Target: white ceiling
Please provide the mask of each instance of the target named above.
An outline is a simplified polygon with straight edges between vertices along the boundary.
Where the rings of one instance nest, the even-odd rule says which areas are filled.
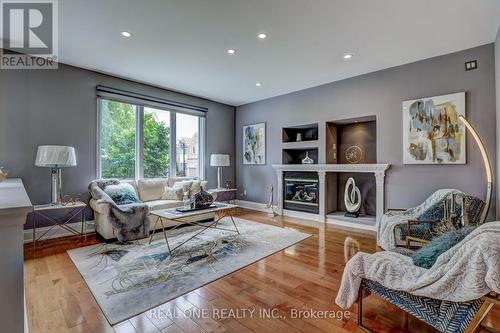
[[[233,105],[239,105],[373,71],[494,42],[500,21],[500,0],[494,0],[142,0],[60,0],[59,5],[59,58],[61,62],[95,70],[203,97]],[[262,30],[270,34],[268,40],[258,40],[255,35]],[[125,29],[134,35],[130,38],[123,38],[119,33]],[[342,57],[348,51],[356,56],[347,62]],[[232,56],[226,53],[227,48],[235,48],[238,52]],[[260,81],[264,85],[259,88],[254,85]]]

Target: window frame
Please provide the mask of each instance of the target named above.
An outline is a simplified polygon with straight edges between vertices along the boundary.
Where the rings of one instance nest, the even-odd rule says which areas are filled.
[[[135,103],[124,99],[101,96],[97,96],[96,142],[96,172],[97,178],[102,178],[101,151],[101,139],[102,101],[107,100],[122,103],[130,104],[136,106],[136,125],[135,146],[136,150],[135,163],[135,173],[134,178],[135,180],[144,178],[144,108],[147,107],[157,110],[169,112],[170,116],[170,153],[169,177],[177,177],[177,166],[176,155],[177,151],[176,142],[177,113],[185,113],[165,107],[161,107],[156,104],[152,105],[148,105],[141,103]],[[197,179],[205,179],[205,121],[205,117],[199,116],[186,112],[186,114],[198,117],[198,172]]]

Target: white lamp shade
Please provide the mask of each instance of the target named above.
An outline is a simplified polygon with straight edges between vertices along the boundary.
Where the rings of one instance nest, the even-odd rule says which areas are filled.
[[[74,147],[65,146],[47,145],[43,145],[38,147],[35,164],[36,166],[43,167],[59,168],[76,166],[77,164],[75,151]]]
[[[230,155],[226,154],[211,154],[210,163],[211,166],[220,167],[225,167],[230,166]]]

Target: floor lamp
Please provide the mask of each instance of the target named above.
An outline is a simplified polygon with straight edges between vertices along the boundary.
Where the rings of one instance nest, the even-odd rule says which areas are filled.
[[[492,191],[492,170],[489,158],[485,147],[479,135],[475,129],[467,120],[463,115],[460,115],[459,118],[464,124],[467,128],[472,134],[476,142],[479,147],[483,160],[484,165],[486,173],[487,183],[487,188],[485,204],[480,220],[481,223],[485,222],[488,214],[489,208],[491,203]]]

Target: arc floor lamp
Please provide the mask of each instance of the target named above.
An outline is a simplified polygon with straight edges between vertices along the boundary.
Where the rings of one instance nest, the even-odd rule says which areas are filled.
[[[467,128],[472,134],[476,142],[479,147],[482,157],[486,173],[487,183],[487,188],[485,204],[480,221],[482,223],[486,220],[491,202],[492,192],[492,169],[487,151],[483,142],[479,135],[475,129],[462,114],[458,117],[464,124]]]

